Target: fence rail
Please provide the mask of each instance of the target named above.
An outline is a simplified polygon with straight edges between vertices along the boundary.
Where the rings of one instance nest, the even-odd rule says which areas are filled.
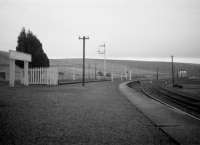
[[[58,83],[58,72],[57,68],[51,67],[47,68],[35,68],[29,69],[29,84],[40,84],[53,85],[57,85]]]

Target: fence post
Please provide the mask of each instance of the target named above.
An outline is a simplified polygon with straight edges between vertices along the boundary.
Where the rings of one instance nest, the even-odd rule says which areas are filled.
[[[34,70],[36,69],[32,69],[33,73],[33,84],[35,84],[35,71]]]
[[[32,84],[32,69],[30,68],[29,70],[30,74],[29,79],[30,77],[30,84]]]
[[[35,68],[29,69],[29,71],[30,77],[29,75],[30,84],[40,84],[53,85],[57,85],[58,83],[58,69],[56,68],[45,68],[41,67],[39,68]]]

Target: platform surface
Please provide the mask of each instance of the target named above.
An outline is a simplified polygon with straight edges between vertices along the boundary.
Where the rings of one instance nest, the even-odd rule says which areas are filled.
[[[121,94],[118,89],[119,82],[97,82],[95,83],[87,83],[85,87],[83,87],[79,84],[55,86],[55,87],[36,86],[24,87],[21,86],[12,88],[1,86],[0,89],[0,144],[7,145],[77,145],[173,145],[174,143],[170,138],[153,125],[151,121],[134,106],[130,103],[126,97]]]

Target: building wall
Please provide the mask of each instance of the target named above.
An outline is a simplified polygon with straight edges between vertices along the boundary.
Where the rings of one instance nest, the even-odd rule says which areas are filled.
[[[5,80],[4,78],[0,76],[0,80],[1,80],[9,81],[9,65],[0,65],[0,73],[3,74],[4,72],[5,76]],[[22,72],[23,74],[23,69],[18,68],[20,67],[15,66],[15,76],[16,80],[20,80],[21,78],[22,73],[21,75]]]

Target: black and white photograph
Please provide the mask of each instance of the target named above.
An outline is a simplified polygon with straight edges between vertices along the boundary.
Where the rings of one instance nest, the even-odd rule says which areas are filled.
[[[200,145],[200,0],[0,0],[0,145]]]

